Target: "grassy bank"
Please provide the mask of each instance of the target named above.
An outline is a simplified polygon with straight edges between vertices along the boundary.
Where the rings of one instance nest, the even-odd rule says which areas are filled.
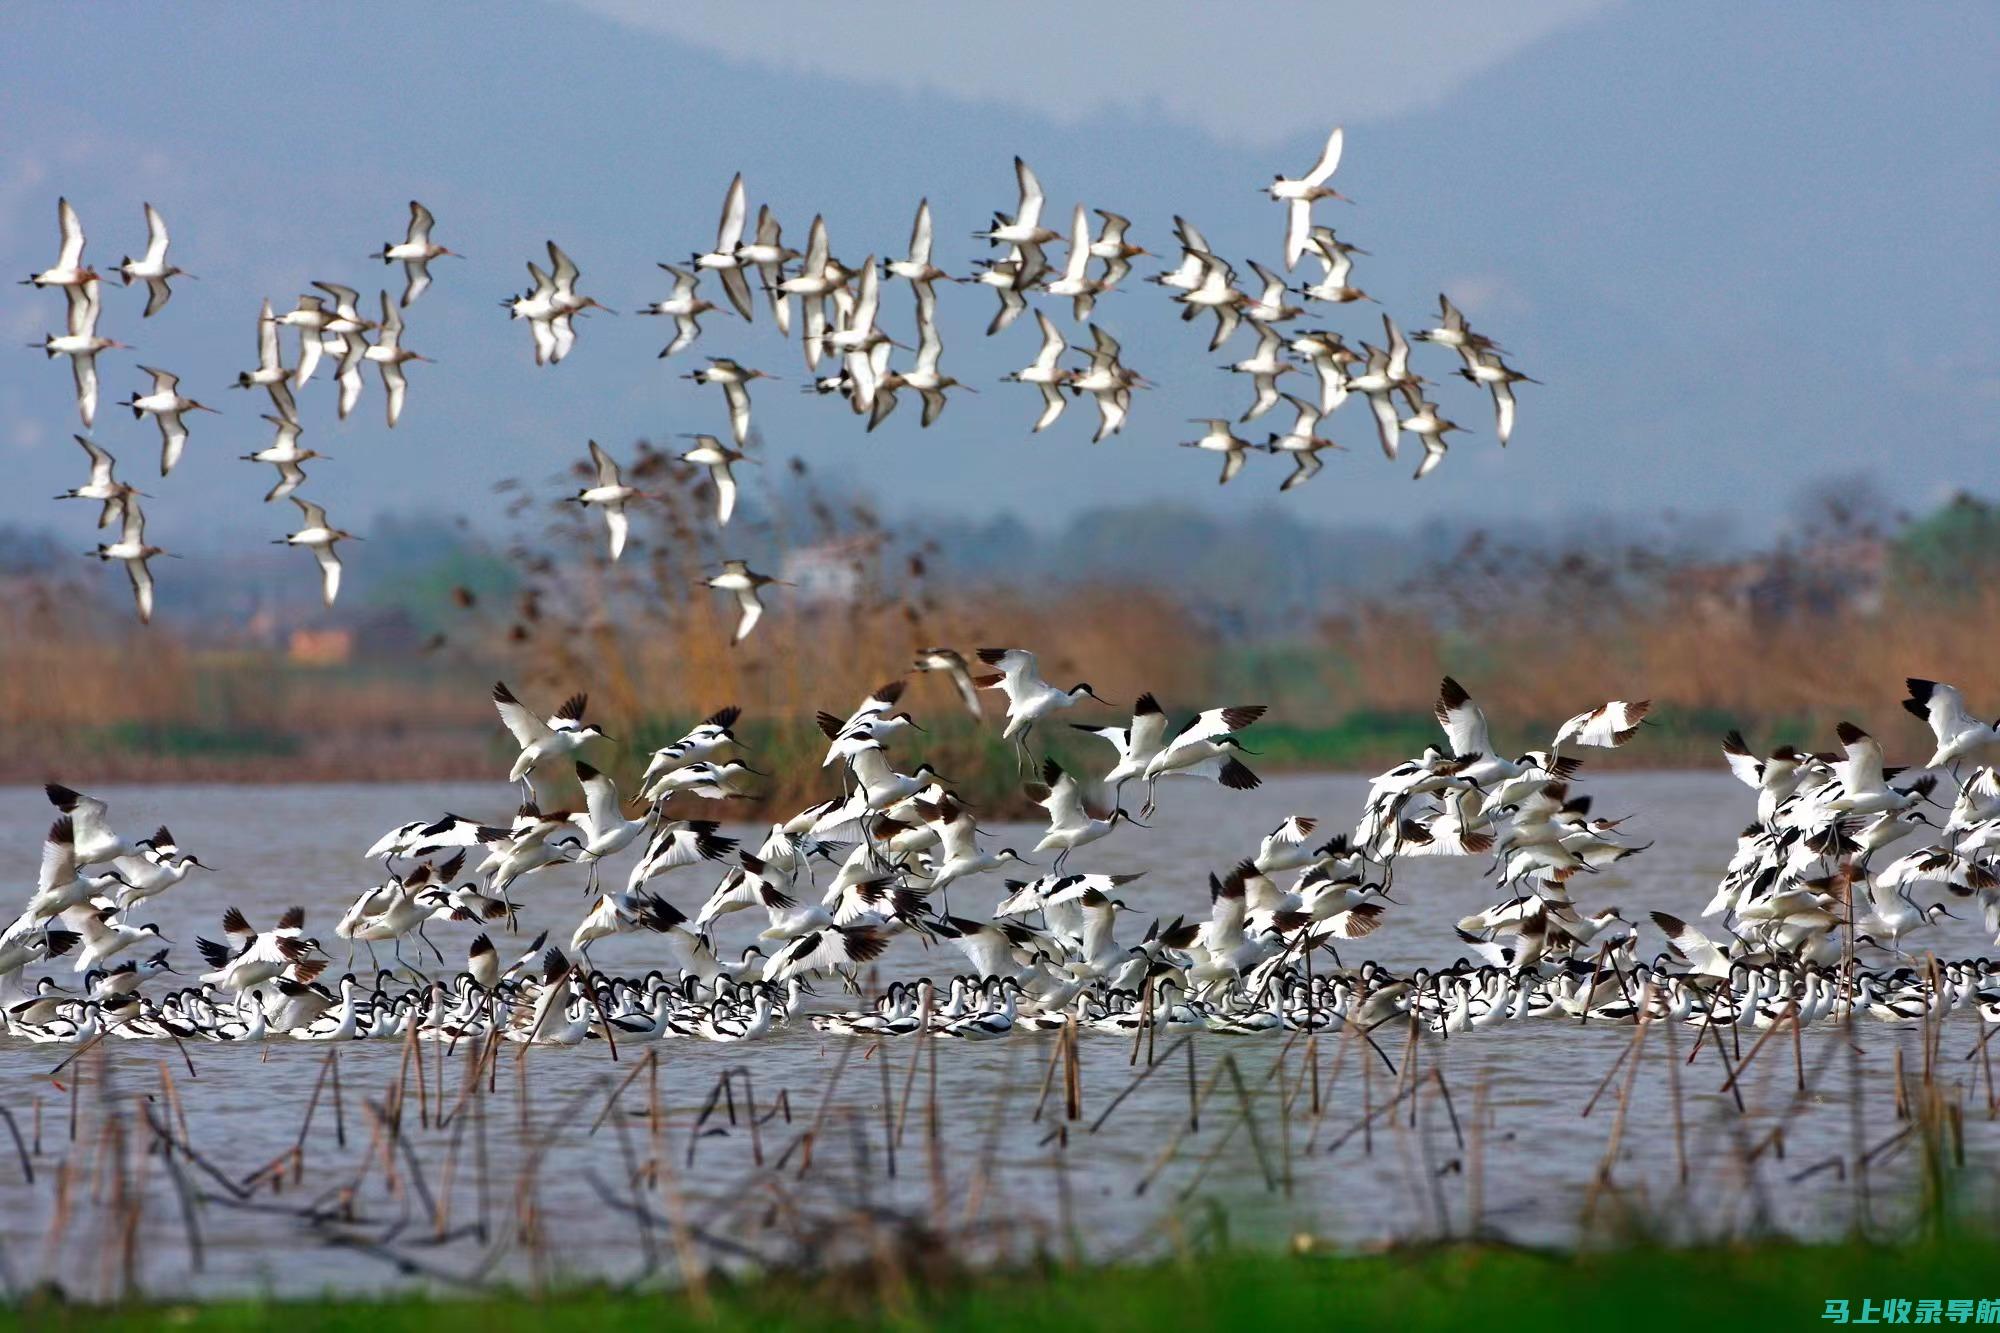
[[[836,1279],[711,1283],[702,1293],[626,1294],[591,1287],[542,1298],[511,1296],[458,1300],[223,1302],[201,1305],[91,1310],[36,1298],[0,1316],[0,1328],[106,1333],[160,1327],[386,1333],[484,1333],[687,1329],[824,1330],[878,1327],[1012,1330],[1026,1327],[1112,1329],[1250,1328],[1549,1329],[1578,1319],[1607,1321],[1620,1328],[1684,1330],[1698,1326],[1784,1328],[1819,1325],[1829,1297],[1846,1300],[1859,1317],[1863,1300],[1973,1301],[2000,1296],[2000,1244],[1956,1239],[1904,1249],[1859,1242],[1814,1247],[1776,1243],[1703,1250],[1622,1249],[1579,1257],[1492,1246],[1449,1246],[1354,1257],[1319,1255],[1203,1255],[1162,1265],[921,1276],[896,1268]]]

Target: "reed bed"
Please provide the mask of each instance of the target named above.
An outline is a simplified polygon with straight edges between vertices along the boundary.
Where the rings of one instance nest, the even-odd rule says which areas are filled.
[[[506,748],[485,696],[497,676],[534,701],[588,690],[597,719],[639,747],[660,743],[719,706],[741,706],[785,801],[823,795],[801,770],[819,746],[816,711],[844,713],[928,646],[1031,645],[1051,680],[1086,681],[1119,705],[1149,689],[1175,711],[1228,702],[1268,702],[1265,767],[1373,766],[1403,758],[1433,737],[1428,715],[1440,675],[1458,675],[1489,708],[1502,747],[1540,745],[1563,718],[1610,697],[1651,697],[1656,705],[1649,742],[1604,758],[1608,765],[1706,762],[1722,730],[1817,744],[1843,716],[1888,736],[1905,720],[1871,713],[1907,674],[1953,681],[1975,702],[2000,699],[2000,657],[1989,651],[2000,586],[1963,559],[1892,562],[1868,596],[1807,558],[1778,564],[1768,596],[1721,588],[1714,567],[1645,550],[1557,555],[1475,537],[1425,577],[1377,598],[1332,594],[1325,613],[1277,628],[1243,629],[1245,608],[1194,605],[1171,586],[1090,581],[1031,587],[939,579],[934,546],[895,534],[867,506],[828,497],[804,462],[769,460],[782,502],[743,511],[719,534],[705,473],[676,461],[674,450],[641,442],[626,453],[627,478],[654,497],[634,507],[634,545],[616,566],[603,560],[603,524],[579,506],[550,500],[583,480],[579,473],[501,484],[511,520],[512,591],[479,595],[460,587],[450,623],[420,646],[385,652],[364,641],[342,666],[299,664],[273,645],[210,642],[106,614],[77,614],[78,590],[51,584],[0,597],[0,778],[30,781],[60,770],[79,780],[476,778],[490,776]],[[905,704],[935,731],[931,759],[970,792],[1018,806],[1014,753],[993,739],[994,693],[983,731],[966,718],[946,680],[915,678]],[[731,647],[735,602],[701,583],[728,556],[786,580],[751,638]]]

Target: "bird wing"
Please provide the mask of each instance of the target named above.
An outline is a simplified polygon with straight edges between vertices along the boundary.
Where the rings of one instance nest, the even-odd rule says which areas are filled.
[[[153,205],[146,203],[143,207],[148,229],[148,247],[144,262],[149,267],[157,267],[163,262],[169,243],[169,235],[164,219]]]
[[[494,686],[492,697],[500,718],[522,747],[526,748],[552,735],[552,729],[517,699],[502,681]]]
[[[149,624],[154,605],[154,582],[146,559],[141,558],[124,561],[132,585],[138,613],[142,623]]]
[[[739,247],[744,226],[746,209],[743,178],[740,171],[734,178],[726,193],[718,229],[716,252],[720,254],[730,254]]]
[[[38,882],[38,892],[47,893],[67,885],[77,878],[77,869],[74,854],[74,815],[56,821],[44,843]],[[83,802],[92,798],[79,798],[75,808],[81,810]]]
[[[1328,138],[1319,159],[1311,170],[1303,179],[1305,184],[1318,187],[1334,174],[1340,162],[1344,145],[1344,132],[1342,127],[1334,127]]]
[[[736,597],[741,613],[731,644],[742,642],[754,629],[761,617],[764,609],[755,587],[751,586],[737,590]]]
[[[622,483],[618,465],[602,448],[595,440],[589,440],[588,448],[596,473],[596,484],[600,487],[619,487]]]
[[[577,777],[585,793],[587,818],[593,832],[600,832],[622,821],[622,816],[616,786],[610,777],[586,765],[579,764]]]
[[[1492,753],[1488,722],[1483,712],[1456,680],[1449,676],[1443,678],[1433,712],[1450,743],[1454,756],[1462,758],[1474,755],[1488,755]]]
[[[926,198],[920,202],[914,221],[909,246],[909,260],[915,266],[927,266],[930,262],[933,245],[931,209]]]
[[[58,211],[61,245],[58,266],[67,269],[80,267],[85,238],[79,216],[66,197],[59,199]]]
[[[609,537],[609,559],[615,562],[620,558],[629,534],[629,519],[622,502],[611,502],[601,506]]]
[[[323,600],[325,605],[332,606],[337,597],[341,581],[343,568],[341,560],[331,544],[313,546],[314,555],[321,569],[323,586]]]
[[[1023,159],[1016,156],[1015,165],[1020,196],[1019,210],[1014,220],[1016,227],[1031,229],[1038,226],[1044,202],[1044,194],[1041,184],[1033,171]]]

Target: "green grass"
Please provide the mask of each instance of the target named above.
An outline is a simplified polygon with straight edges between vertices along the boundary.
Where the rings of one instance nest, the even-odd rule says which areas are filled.
[[[1038,1269],[971,1276],[850,1275],[820,1280],[782,1278],[711,1285],[703,1301],[682,1293],[623,1294],[599,1288],[572,1289],[547,1298],[231,1301],[200,1305],[90,1310],[42,1300],[0,1314],[0,1327],[92,1333],[173,1327],[374,1333],[610,1333],[614,1330],[827,1330],[881,1327],[955,1330],[1248,1328],[1252,1329],[1427,1328],[1538,1329],[1583,1325],[1638,1329],[1787,1328],[1819,1326],[1827,1298],[1848,1299],[1857,1314],[1865,1300],[2000,1298],[2000,1244],[1960,1239],[1901,1249],[1858,1243],[1806,1247],[1781,1243],[1698,1250],[1632,1248],[1572,1257],[1486,1245],[1411,1249],[1370,1256],[1228,1254],[1149,1266]]]

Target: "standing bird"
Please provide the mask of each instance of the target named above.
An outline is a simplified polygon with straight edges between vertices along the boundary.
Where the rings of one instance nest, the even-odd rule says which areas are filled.
[[[587,445],[596,476],[594,485],[582,489],[568,500],[584,506],[598,506],[602,511],[609,536],[609,558],[615,562],[620,558],[628,537],[629,522],[625,509],[627,501],[642,496],[642,492],[623,483],[618,464],[592,439]]]
[[[740,609],[740,616],[731,640],[732,646],[740,643],[749,636],[762,616],[764,610],[759,594],[762,587],[784,581],[752,571],[743,560],[724,560],[722,566],[722,572],[706,580],[705,586],[716,590],[734,593]]]
[[[178,389],[179,377],[167,372],[141,366],[139,370],[153,378],[152,390],[144,395],[136,394],[119,405],[131,408],[135,419],[153,414],[162,437],[161,476],[168,475],[180,458],[189,434],[182,415],[189,411],[215,412],[216,410],[181,394]]]
[[[386,264],[400,261],[405,267],[406,285],[400,299],[400,306],[407,308],[427,289],[431,281],[428,264],[434,258],[456,255],[454,251],[433,242],[430,236],[436,220],[430,211],[416,199],[409,203],[410,217],[405,239],[401,243],[385,242],[383,248],[368,257],[381,259]]]
[[[1306,251],[1312,226],[1311,207],[1313,202],[1322,198],[1346,199],[1343,195],[1326,184],[1339,166],[1344,144],[1344,130],[1336,126],[1329,136],[1319,159],[1306,175],[1297,179],[1287,179],[1279,173],[1266,189],[1272,200],[1288,204],[1285,246],[1286,267],[1291,270]]]
[[[144,281],[148,288],[148,300],[141,318],[149,318],[165,305],[171,297],[169,279],[175,276],[193,277],[177,266],[168,263],[166,257],[169,241],[168,231],[161,215],[149,202],[143,205],[148,231],[148,247],[142,258],[136,261],[127,256],[120,262],[119,271],[126,287],[136,280]]]
[[[335,544],[342,540],[361,540],[353,534],[330,526],[324,507],[292,494],[291,499],[301,510],[304,523],[299,530],[283,538],[273,540],[273,544],[286,544],[310,548],[322,571],[323,602],[327,606],[332,606],[337,598],[342,576],[342,564],[335,550]]]

